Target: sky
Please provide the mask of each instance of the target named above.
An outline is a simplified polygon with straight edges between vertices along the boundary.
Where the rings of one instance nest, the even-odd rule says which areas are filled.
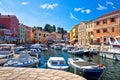
[[[57,27],[61,27],[68,31],[69,32],[74,26],[74,25],[78,24],[82,21],[86,21],[93,20],[105,14],[116,10],[120,10],[120,0],[0,0],[0,13],[3,15],[16,15],[20,23],[22,23],[31,27],[36,26],[44,27],[46,23],[47,24],[54,25]]]

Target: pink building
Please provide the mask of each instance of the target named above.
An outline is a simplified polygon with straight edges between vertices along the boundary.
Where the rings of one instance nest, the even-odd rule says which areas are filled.
[[[9,29],[12,34],[12,38],[16,41],[19,37],[19,21],[15,15],[1,15],[1,12],[0,14],[0,24],[4,25],[6,28],[7,29]]]

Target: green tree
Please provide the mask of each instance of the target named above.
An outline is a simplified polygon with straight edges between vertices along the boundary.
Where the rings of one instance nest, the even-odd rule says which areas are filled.
[[[53,25],[53,32],[56,32],[56,27],[57,26]]]
[[[57,32],[60,33],[61,33],[61,28],[59,27],[57,27]]]
[[[42,27],[38,27],[40,26],[36,27],[40,30],[43,30]]]

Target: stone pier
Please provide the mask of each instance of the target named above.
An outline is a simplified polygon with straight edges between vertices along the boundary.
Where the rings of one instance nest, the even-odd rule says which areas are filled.
[[[72,74],[72,73],[59,70],[47,69],[33,68],[23,68],[9,67],[0,67],[0,80],[86,80],[86,79],[78,75]]]

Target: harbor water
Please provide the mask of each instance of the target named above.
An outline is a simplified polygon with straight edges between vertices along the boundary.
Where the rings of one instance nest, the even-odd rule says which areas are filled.
[[[69,58],[80,57],[86,60],[92,59],[91,60],[96,63],[101,64],[101,63],[104,64],[104,65],[106,68],[101,78],[101,80],[120,80],[120,61],[116,61],[108,59],[103,58],[98,55],[94,55],[93,57],[80,56],[72,55],[66,52],[64,52],[60,50],[55,50],[50,48],[48,51],[42,51],[40,54],[41,61],[37,68],[47,68],[47,64],[46,66],[47,61],[49,58],[50,57],[64,57],[64,58],[66,61],[67,63],[68,59]],[[74,73],[74,71],[72,71],[69,67],[69,70],[67,71]],[[83,75],[79,73],[81,72],[78,72],[78,75],[81,75]],[[90,80],[92,79],[88,79],[86,80]]]

